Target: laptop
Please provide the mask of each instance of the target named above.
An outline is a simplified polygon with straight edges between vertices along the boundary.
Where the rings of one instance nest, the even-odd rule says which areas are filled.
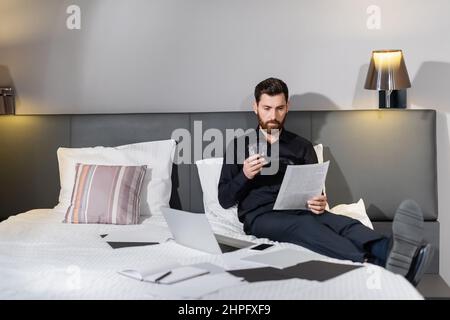
[[[161,210],[175,241],[179,244],[195,249],[213,254],[222,254],[222,251],[207,218],[205,214],[199,214],[163,207]]]

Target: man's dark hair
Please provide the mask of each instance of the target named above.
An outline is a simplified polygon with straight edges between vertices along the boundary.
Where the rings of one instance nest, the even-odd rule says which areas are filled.
[[[258,104],[260,100],[262,94],[267,94],[270,96],[274,96],[283,93],[287,103],[289,94],[288,93],[288,88],[286,84],[281,80],[276,78],[269,78],[260,82],[255,88],[255,92],[254,92],[256,103]]]

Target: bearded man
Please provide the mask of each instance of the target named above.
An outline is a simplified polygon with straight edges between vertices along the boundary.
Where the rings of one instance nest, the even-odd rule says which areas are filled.
[[[267,144],[267,152],[270,156],[271,161],[278,161],[278,170],[273,174],[261,174],[267,164],[267,156],[259,153],[251,154],[248,140],[245,136],[235,139],[228,147],[226,153],[243,154],[237,146],[244,145],[244,157],[242,162],[238,161],[238,156],[231,157],[231,162],[225,155],[219,183],[219,201],[222,207],[229,208],[237,204],[239,219],[243,224],[245,233],[275,241],[293,243],[330,257],[358,262],[368,262],[382,266],[391,271],[404,276],[415,285],[419,282],[432,256],[432,245],[423,242],[423,215],[419,206],[413,200],[406,200],[401,203],[395,214],[393,225],[393,233],[391,237],[386,237],[363,225],[360,221],[341,215],[337,215],[326,211],[328,197],[324,194],[311,198],[307,204],[308,210],[274,210],[273,208],[288,165],[299,165],[314,164],[318,162],[316,154],[311,142],[285,129],[284,124],[289,108],[289,97],[287,85],[281,79],[269,78],[255,86],[253,109],[258,119],[257,136],[263,138]],[[271,149],[279,151],[275,155],[271,153]]]

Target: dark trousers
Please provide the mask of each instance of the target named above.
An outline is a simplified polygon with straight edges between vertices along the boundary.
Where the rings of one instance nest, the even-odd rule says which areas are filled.
[[[326,211],[322,214],[318,215],[306,210],[300,210],[298,211],[276,211],[263,214],[255,218],[249,228],[251,234],[261,238],[267,238],[274,241],[294,243],[321,254],[334,258],[363,262],[366,259],[377,258],[384,260],[387,253],[379,247],[387,247],[388,239],[369,228],[365,226],[357,220],[344,216],[331,213]]]

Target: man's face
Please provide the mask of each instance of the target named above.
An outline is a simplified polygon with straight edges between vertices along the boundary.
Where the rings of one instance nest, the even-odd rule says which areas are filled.
[[[277,129],[279,130],[283,128],[284,123],[288,110],[289,105],[285,98],[283,93],[273,96],[266,94],[261,95],[259,103],[254,102],[253,107],[254,112],[257,114],[260,127],[270,133],[272,129]]]

